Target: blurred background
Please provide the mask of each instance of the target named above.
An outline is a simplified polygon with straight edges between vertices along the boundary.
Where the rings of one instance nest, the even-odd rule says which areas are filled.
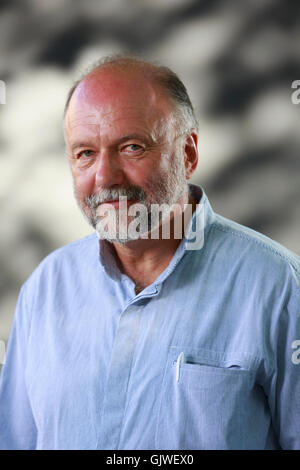
[[[177,72],[187,87],[200,122],[199,165],[193,181],[203,186],[216,212],[259,231],[300,255],[300,159],[300,105],[292,103],[292,82],[300,78],[300,1],[282,0],[69,0],[1,0],[0,7],[0,78],[6,85],[6,104],[0,104],[0,159],[1,163],[0,194],[1,213],[0,232],[0,339],[7,341],[20,287],[43,258],[55,249],[92,232],[82,216],[74,200],[71,177],[65,156],[62,128],[62,115],[66,95],[73,82],[90,63],[109,53],[130,52],[169,66]]]

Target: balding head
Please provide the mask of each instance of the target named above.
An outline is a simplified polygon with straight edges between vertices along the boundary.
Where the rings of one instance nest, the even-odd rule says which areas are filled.
[[[87,80],[101,83],[101,73],[109,70],[117,77],[131,76],[134,82],[138,82],[142,79],[148,82],[159,86],[167,99],[169,99],[173,107],[173,114],[176,121],[177,132],[182,133],[188,132],[192,129],[197,132],[198,126],[193,107],[185,87],[177,75],[167,67],[159,66],[152,64],[141,59],[122,55],[111,55],[103,58],[99,61],[95,63],[83,74],[81,78],[74,83],[68,94],[65,106],[65,116],[71,100],[75,92],[82,83]]]

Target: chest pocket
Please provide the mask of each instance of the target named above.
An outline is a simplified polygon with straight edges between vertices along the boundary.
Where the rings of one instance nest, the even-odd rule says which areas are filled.
[[[175,347],[170,350],[164,376],[161,393],[156,434],[156,445],[158,449],[232,449],[247,448],[249,444],[247,433],[247,426],[251,426],[251,421],[258,410],[257,407],[262,407],[260,415],[267,425],[265,405],[265,397],[261,396],[255,385],[255,359],[245,354],[225,354],[213,351],[201,350],[190,350]]]

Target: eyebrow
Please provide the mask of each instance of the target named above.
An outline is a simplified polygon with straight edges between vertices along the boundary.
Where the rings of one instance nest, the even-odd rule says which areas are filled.
[[[72,144],[71,149],[72,151],[76,149],[77,148],[85,147],[88,146],[88,143],[80,142],[74,142],[76,143]]]
[[[134,139],[141,140],[145,140],[149,141],[149,138],[147,136],[136,133],[132,133],[134,134],[131,134],[124,136],[117,140],[119,142],[117,143],[122,143],[128,140]]]
[[[137,133],[132,133],[134,134],[129,134],[117,139],[116,143],[119,144],[120,144],[129,140],[133,139],[142,140],[147,140],[149,143],[149,139],[148,137]],[[80,142],[75,142],[71,145],[71,149],[72,151],[78,148],[91,146],[91,143],[87,141],[88,142],[78,141]]]

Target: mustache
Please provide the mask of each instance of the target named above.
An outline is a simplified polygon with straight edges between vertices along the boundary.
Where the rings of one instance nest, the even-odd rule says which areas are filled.
[[[127,199],[131,199],[136,200],[140,202],[145,202],[147,197],[146,191],[138,186],[130,186],[128,187],[123,187],[107,189],[101,189],[95,194],[90,195],[85,198],[85,202],[89,208],[94,210],[101,204],[106,202],[117,201],[121,197],[127,197]]]

